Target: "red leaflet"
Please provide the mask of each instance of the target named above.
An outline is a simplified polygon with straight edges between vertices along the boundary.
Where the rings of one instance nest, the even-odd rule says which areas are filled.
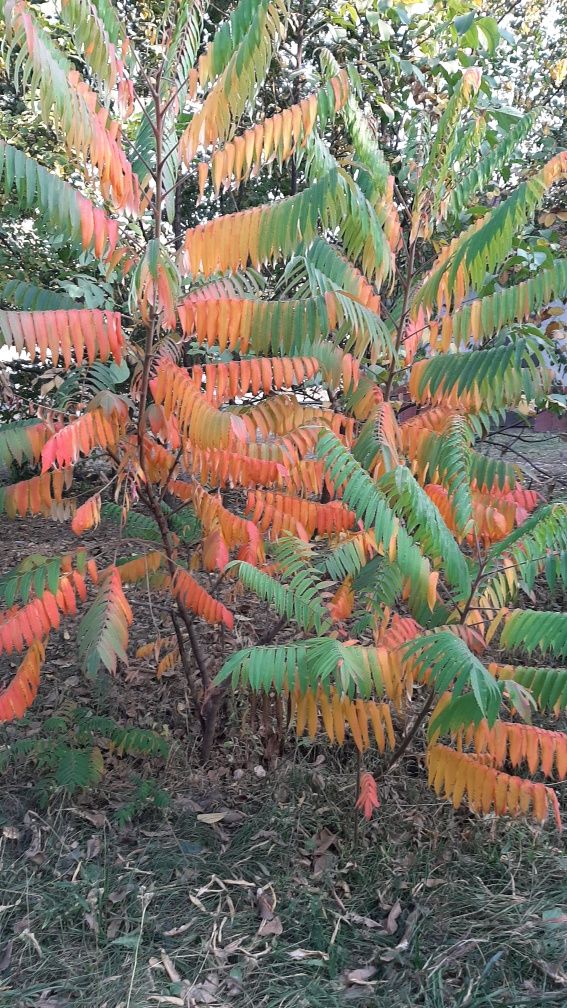
[[[219,527],[217,527],[210,532],[205,538],[203,542],[203,560],[204,566],[207,571],[224,570],[229,561],[229,554],[226,542]]]
[[[234,622],[233,614],[221,603],[216,600],[210,595],[196,582],[192,576],[183,569],[179,569],[176,573],[173,584],[173,593],[180,602],[193,612],[212,624],[222,623],[232,630]]]
[[[373,775],[368,772],[362,772],[360,779],[359,795],[354,807],[361,811],[367,820],[371,820],[374,809],[378,809],[380,805],[378,794],[377,786]]]

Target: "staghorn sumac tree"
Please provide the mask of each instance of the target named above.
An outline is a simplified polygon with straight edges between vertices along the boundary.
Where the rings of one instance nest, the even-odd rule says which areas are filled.
[[[554,789],[508,772],[521,766],[561,778],[567,773],[565,735],[511,720],[534,704],[557,711],[567,702],[567,671],[552,664],[567,656],[567,617],[520,608],[522,594],[543,573],[552,586],[566,578],[567,516],[565,503],[544,503],[522,484],[516,466],[483,452],[482,441],[509,409],[542,406],[551,387],[550,348],[526,321],[567,289],[567,266],[563,259],[516,281],[499,273],[548,189],[567,172],[567,155],[559,155],[493,207],[477,206],[471,221],[465,214],[535,126],[532,116],[501,136],[487,159],[477,163],[479,72],[472,68],[456,78],[431,141],[424,135],[422,162],[411,175],[412,204],[395,194],[395,181],[359,105],[358,84],[323,51],[318,89],[266,120],[250,116],[255,97],[288,26],[285,0],[242,0],[212,38],[201,41],[205,10],[200,0],[168,6],[155,46],[136,56],[108,0],[61,0],[60,15],[78,47],[73,63],[59,49],[50,24],[23,0],[4,0],[7,63],[15,83],[65,143],[69,157],[58,176],[6,142],[0,145],[0,183],[36,226],[74,245],[79,265],[102,277],[100,306],[87,308],[21,281],[3,292],[19,309],[0,313],[4,346],[74,375],[45,396],[36,413],[0,428],[0,460],[37,466],[39,473],[2,487],[0,509],[10,517],[38,514],[69,520],[78,537],[104,520],[119,521],[122,541],[137,550],[100,573],[83,551],[57,557],[31,556],[1,578],[0,650],[25,653],[19,670],[0,696],[1,718],[21,717],[37,693],[45,646],[61,619],[85,605],[79,636],[83,664],[92,673],[126,658],[131,611],[125,588],[139,580],[166,600],[174,633],[139,649],[159,661],[158,672],[180,665],[188,679],[208,756],[225,682],[261,690],[281,720],[285,695],[298,731],[316,735],[319,720],[332,741],[351,736],[360,752],[373,741],[397,761],[427,716],[429,777],[438,792],[481,811],[559,813]],[[295,643],[235,650],[219,671],[204,657],[198,620],[232,631],[236,609],[220,585],[235,579],[303,632]],[[224,214],[229,195],[265,169],[292,159],[300,186],[294,196]],[[84,501],[72,495],[75,467],[95,451],[107,458],[110,478]],[[552,654],[550,669],[485,663],[482,655],[495,634],[504,648]],[[210,217],[181,231],[177,195],[190,181]],[[392,711],[405,706],[419,685],[423,701],[410,729],[397,740]],[[196,573],[198,566],[218,577],[212,586]],[[89,607],[86,576],[99,585]]]

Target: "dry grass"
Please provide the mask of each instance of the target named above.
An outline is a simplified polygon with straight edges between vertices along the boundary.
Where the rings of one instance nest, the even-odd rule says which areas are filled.
[[[164,816],[152,813],[124,829],[112,824],[109,789],[73,805],[60,799],[43,813],[27,812],[25,791],[4,802],[0,895],[0,1003],[3,1008],[119,1008],[147,1008],[158,1004],[280,1008],[330,1008],[354,1001],[359,1005],[394,1008],[422,1005],[432,1008],[565,1004],[565,857],[557,834],[506,822],[480,822],[441,803],[428,791],[415,761],[384,785],[381,810],[373,823],[362,827],[357,851],[353,846],[353,758],[340,765],[328,749],[308,753],[299,745],[291,763],[259,780],[251,768],[237,781],[229,768],[231,753],[227,748],[225,765],[211,771],[205,792],[202,776],[193,778],[180,751],[163,774],[175,801]],[[260,934],[259,888],[278,920],[263,923],[267,933]],[[215,824],[206,820],[211,812],[221,815]]]

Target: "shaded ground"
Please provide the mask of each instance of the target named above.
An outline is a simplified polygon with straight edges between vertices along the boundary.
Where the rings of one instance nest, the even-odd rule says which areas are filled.
[[[327,750],[303,755],[300,747],[288,766],[259,780],[252,767],[236,782],[226,747],[226,762],[210,772],[206,795],[200,774],[193,780],[180,754],[159,778],[175,797],[165,816],[150,812],[132,826],[117,827],[105,796],[92,793],[80,802],[58,799],[43,813],[29,812],[21,792],[4,803],[0,894],[2,935],[0,1002],[4,1008],[79,1006],[221,1005],[246,1006],[339,1006],[353,1001],[363,1006],[535,1006],[565,1004],[566,865],[558,835],[507,823],[479,822],[436,801],[419,777],[399,774],[382,788],[382,806],[376,821],[362,828],[357,851],[353,847],[353,766],[338,767]]]
[[[504,1008],[566,1004],[567,997],[567,860],[561,838],[553,831],[508,822],[480,821],[437,800],[427,787],[418,744],[382,787],[380,813],[355,839],[353,812],[356,760],[348,746],[339,756],[328,746],[290,742],[283,759],[263,764],[260,738],[248,729],[242,742],[239,708],[230,710],[224,739],[207,771],[199,770],[186,684],[178,673],[156,683],[152,660],[133,660],[128,672],[90,682],[77,670],[74,621],[51,640],[39,696],[26,724],[1,729],[0,747],[21,738],[46,738],[45,717],[66,715],[75,703],[129,725],[151,729],[172,744],[168,758],[127,756],[101,740],[105,773],[98,787],[70,796],[48,794],[37,766],[7,768],[0,800],[0,1008],[147,1008],[161,1004],[229,1008],[335,1008],[352,1002],[366,1008]],[[8,569],[27,551],[59,551],[76,544],[67,530],[53,523],[0,522],[4,548],[0,570]],[[245,644],[266,630],[270,617],[261,605],[250,603],[237,620],[234,642],[209,635],[205,649],[217,664],[225,647]],[[522,447],[536,467],[559,477],[554,492],[560,494],[565,476],[565,442],[551,438]],[[137,642],[149,640],[166,621],[158,602],[136,592]],[[111,560],[117,543],[106,532],[90,537],[91,550],[103,560]],[[16,665],[2,658],[0,679]],[[163,811],[154,807],[162,799],[170,802]]]

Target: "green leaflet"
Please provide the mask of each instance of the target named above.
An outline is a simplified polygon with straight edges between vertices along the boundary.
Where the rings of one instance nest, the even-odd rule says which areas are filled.
[[[91,675],[96,675],[102,665],[110,672],[115,672],[118,660],[127,661],[126,648],[128,637],[128,625],[131,620],[131,614],[123,593],[118,571],[114,566],[102,582],[93,603],[82,618],[78,630],[79,652],[87,672]]]
[[[557,577],[567,585],[567,568],[563,559],[567,553],[567,503],[559,502],[540,507],[514,531],[491,548],[488,555],[489,564],[479,592],[494,594],[502,607],[513,598],[516,591],[501,573],[501,566],[516,568],[521,584],[532,591],[537,576],[544,571],[553,590]]]
[[[461,638],[446,630],[440,630],[433,633],[419,637],[405,645],[403,650],[404,660],[415,661],[419,664],[421,677],[426,676],[428,681],[440,695],[451,689],[455,701],[466,689],[471,691],[482,714],[491,726],[496,721],[501,702],[501,693],[497,683],[477,657],[469,649]]]
[[[419,544],[423,552],[441,566],[445,573],[448,583],[458,589],[460,597],[466,597],[471,587],[471,578],[466,560],[450,531],[445,524],[438,510],[406,466],[399,466],[391,472],[384,475],[378,482],[377,487],[384,495],[394,514],[404,520],[405,526],[411,539]]]
[[[109,89],[113,86],[113,72],[111,47],[121,52],[122,46],[126,41],[125,33],[112,6],[102,0],[64,0],[60,6],[60,17],[73,34],[73,38],[87,65],[98,79]],[[94,16],[93,7],[99,16]]]
[[[55,766],[55,780],[56,784],[71,793],[79,789],[95,786],[103,776],[104,768],[101,750],[97,747],[89,747],[82,750],[72,748],[61,743],[54,748],[51,761]]]
[[[552,375],[540,352],[526,342],[518,339],[514,345],[505,345],[486,350],[474,350],[469,352],[438,355],[415,367],[410,378],[410,390],[418,402],[439,402],[453,394],[459,396],[473,392],[480,400],[482,408],[490,410],[519,403],[524,394],[528,400],[536,398],[549,389]]]
[[[366,562],[365,557],[357,547],[356,542],[348,540],[338,546],[330,549],[325,555],[321,563],[321,565],[328,575],[334,581],[343,581],[345,577],[355,575],[362,570]]]
[[[240,0],[240,1],[227,20],[223,22],[216,32],[207,52],[209,67],[208,79],[212,80],[224,71],[236,51],[245,38],[254,17],[260,10],[264,11],[270,4],[271,0]],[[283,3],[274,4],[275,10],[279,9],[281,16],[285,17],[286,9]]]
[[[512,680],[530,691],[539,708],[546,711],[553,711],[557,706],[562,710],[567,709],[567,668],[552,668],[539,666],[534,667],[520,666],[512,668],[505,666],[499,670],[506,680]]]
[[[334,227],[339,229],[342,244],[348,256],[354,260],[361,260],[361,268],[366,277],[380,281],[389,277],[392,267],[392,255],[377,211],[357,183],[343,170],[320,138],[312,135],[306,146],[306,159],[305,170],[308,180],[313,184],[318,184],[314,180],[324,178],[328,175],[334,175],[344,204],[344,212],[337,217]]]
[[[489,491],[494,488],[502,490],[506,487],[513,489],[516,484],[516,466],[500,458],[488,456],[474,450],[470,450],[470,480],[476,484],[479,489]]]
[[[463,110],[476,102],[476,89],[469,86],[464,75],[448,100],[439,121],[428,157],[420,173],[416,191],[417,205],[420,205],[420,199],[427,190],[431,190],[433,195],[432,212],[435,214],[439,207],[457,142],[457,128],[461,122]]]
[[[42,288],[32,283],[24,281],[10,280],[5,285],[1,293],[1,298],[10,302],[16,307],[29,311],[39,311],[65,309],[63,310],[82,308],[81,304],[62,292],[55,290]]]
[[[38,456],[45,439],[41,434],[45,427],[42,421],[37,421],[33,419],[26,419],[2,424],[0,428],[0,465],[8,466],[14,463],[20,465],[25,461],[35,460]]]
[[[529,653],[538,650],[544,653],[548,652],[559,658],[567,658],[567,613],[549,611],[517,610],[512,611],[506,618],[500,641],[502,646],[521,650]]]
[[[484,157],[473,166],[468,167],[466,173],[459,183],[453,190],[449,198],[449,212],[458,213],[467,208],[471,199],[475,194],[482,193],[490,182],[503,167],[507,166],[512,155],[518,146],[529,134],[533,128],[538,114],[528,114],[515,124],[496,146]]]
[[[86,198],[76,191],[73,186],[49,172],[35,161],[16,148],[0,140],[0,186],[6,195],[14,195],[22,208],[38,210],[45,222],[53,226],[59,234],[71,238],[78,245],[82,245],[81,211],[82,207],[88,207],[92,216],[94,208]],[[97,210],[104,233],[103,247],[96,257],[103,258],[115,242],[115,229],[113,223],[101,210]],[[98,240],[97,227],[90,238],[89,251],[95,254],[95,244]]]
[[[313,343],[332,334],[345,352],[349,352],[355,343],[357,356],[364,355],[370,346],[378,357],[383,357],[390,351],[391,343],[388,332],[377,314],[339,291],[333,291],[337,328],[335,336],[327,302],[323,295],[294,300],[268,301],[248,298],[242,299],[243,317],[250,326],[250,330],[246,337],[247,352],[270,355],[319,355]],[[329,343],[318,343],[322,355],[328,351]]]
[[[309,688],[316,689],[320,684],[328,693],[330,686],[335,686],[340,693],[346,693],[350,698],[357,694],[365,699],[374,693],[383,694],[384,687],[376,648],[364,648],[358,645],[346,646],[331,638],[319,637],[298,644],[275,647],[260,647],[244,649],[231,656],[222,667],[215,680],[217,685],[230,679],[234,689],[237,685],[248,686],[255,690],[275,688],[280,693],[284,688],[293,689],[296,685],[303,694]]]
[[[374,531],[377,543],[383,543],[387,553],[393,547],[393,561],[397,563],[404,577],[409,580],[414,600],[427,598],[431,569],[428,561],[422,554],[418,546],[398,520],[384,493],[334,434],[326,432],[321,435],[317,444],[317,457],[322,460],[325,469],[334,485],[343,489],[343,502],[353,510],[366,529]]]
[[[547,187],[544,169],[531,178],[521,183],[515,191],[494,209],[487,212],[479,226],[472,224],[454,244],[451,255],[430,275],[417,294],[414,304],[429,308],[435,304],[441,282],[446,278],[449,294],[453,294],[458,271],[461,277],[461,284],[465,287],[479,288],[485,280],[487,272],[493,273],[510,252],[515,237],[527,223],[544,197]]]
[[[109,520],[121,527],[124,538],[138,539],[147,542],[162,543],[161,533],[158,524],[152,519],[145,515],[129,510],[125,523],[121,506],[111,502],[104,502],[101,509],[101,519]],[[201,526],[193,512],[189,506],[174,514],[166,504],[162,502],[161,507],[168,521],[169,526],[187,546],[200,539]]]
[[[389,172],[389,167],[364,115],[361,110],[354,94],[355,88],[351,85],[351,94],[341,114],[352,142],[357,161],[363,167],[359,172],[358,182],[362,190],[372,204],[385,193]],[[323,49],[320,56],[321,63],[325,71],[332,76],[338,74],[340,67],[329,49]],[[356,84],[356,72],[351,67],[349,75]]]
[[[329,629],[330,623],[327,612],[319,597],[320,583],[316,573],[305,569],[294,574],[289,585],[282,585],[271,576],[244,562],[237,562],[235,566],[239,578],[247,588],[274,607],[279,615],[294,620],[308,632],[314,628],[319,635]]]
[[[188,90],[188,84],[189,74],[196,62],[202,35],[204,15],[204,5],[202,0],[182,0],[178,7],[176,21],[170,45],[167,51],[165,59],[164,76],[166,83],[173,75],[175,89],[179,92],[177,97],[179,109],[184,111]],[[219,32],[228,26],[231,22],[224,22]]]
[[[144,515],[129,510],[125,523],[123,521],[123,512],[120,506],[111,502],[104,502],[101,509],[101,519],[111,521],[121,527],[125,538],[129,537],[149,542],[162,542],[161,535],[158,524],[152,519]]]
[[[72,559],[75,568],[80,574],[84,572],[87,560],[87,552],[79,549],[76,554],[68,554],[52,557],[47,557],[37,553],[30,554],[10,571],[0,577],[0,599],[8,609],[17,602],[28,603],[33,592],[34,597],[40,598],[46,589],[55,594],[59,584],[59,580],[64,562]]]
[[[430,722],[427,735],[430,743],[434,741],[441,735],[454,732],[461,728],[472,724],[477,725],[483,720],[484,714],[473,692],[460,695],[456,698],[451,697],[450,702]]]
[[[450,316],[453,340],[458,347],[470,341],[473,331],[475,341],[480,342],[511,323],[524,321],[531,314],[550,303],[554,297],[563,297],[567,292],[567,259],[557,259],[553,266],[541,271],[533,277],[514,286],[502,289],[484,297],[470,302],[454,312]],[[474,328],[472,322],[475,318]]]
[[[116,12],[116,10],[111,0],[90,0],[93,6],[96,10],[103,24],[110,41],[121,51],[127,42],[125,29]],[[129,54],[127,51],[124,60],[129,62]]]
[[[472,480],[472,455],[470,446],[472,434],[469,425],[465,419],[459,416],[453,416],[446,431],[440,435],[433,431],[419,444],[418,466],[423,482],[437,480],[446,488],[451,498],[451,504],[455,516],[456,526],[462,535],[468,530],[472,517],[472,502],[470,485]]]
[[[262,1],[254,5],[249,22],[241,39],[207,96],[202,107],[192,120],[194,124],[207,124],[207,130],[214,130],[215,143],[223,142],[228,139],[235,121],[239,120],[248,106],[254,99],[265,78],[279,39],[285,35],[285,21],[288,9],[278,1],[266,3]]]

